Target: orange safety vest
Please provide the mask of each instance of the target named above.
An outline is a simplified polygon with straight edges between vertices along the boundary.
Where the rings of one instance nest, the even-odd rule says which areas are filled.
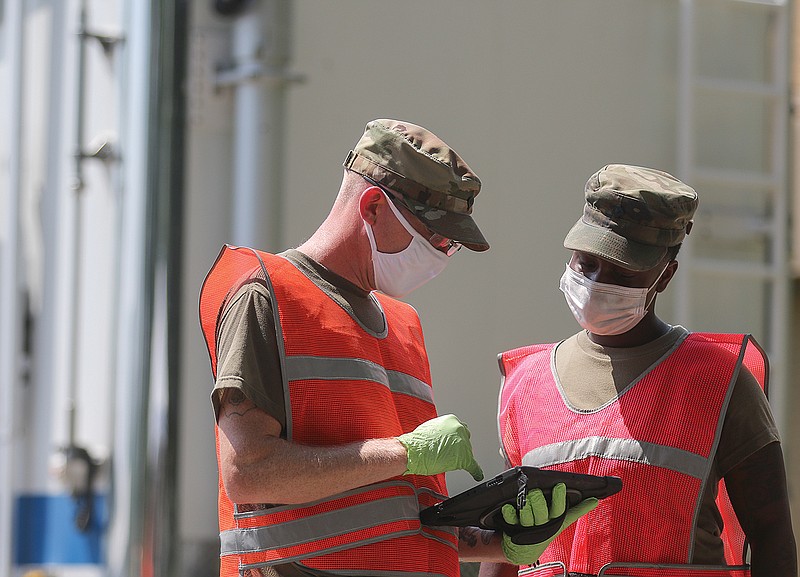
[[[599,475],[614,475],[623,478],[623,491],[600,502],[597,508],[560,534],[540,557],[539,566],[521,570],[520,576],[553,577],[570,573],[640,577],[673,576],[690,577],[743,577],[750,574],[745,561],[746,541],[725,490],[724,481],[720,482],[717,502],[724,521],[723,539],[727,566],[691,566],[700,504],[710,474],[730,396],[743,363],[765,388],[768,360],[751,336],[691,333],[670,354],[611,402],[593,411],[576,411],[566,406],[554,375],[554,344],[534,345],[502,353],[499,358],[503,380],[500,396],[499,429],[504,450],[511,465],[524,465]]]
[[[285,258],[247,248],[225,246],[206,278],[200,295],[200,319],[216,378],[216,325],[227,301],[243,284],[256,278],[267,283],[276,312],[276,327],[286,407],[286,438],[305,445],[332,446],[368,439],[397,436],[436,416],[432,395],[430,371],[419,320],[412,306],[375,293],[386,315],[387,335],[381,339],[368,334],[350,315]],[[432,476],[404,475],[306,504],[270,506],[231,503],[219,478],[219,515],[221,546],[221,576],[228,577],[265,566],[298,562],[313,570],[388,576],[403,573],[451,577],[459,573],[456,535],[453,529],[420,525],[419,510],[447,498],[444,474]],[[217,454],[219,459],[219,432],[217,428]]]

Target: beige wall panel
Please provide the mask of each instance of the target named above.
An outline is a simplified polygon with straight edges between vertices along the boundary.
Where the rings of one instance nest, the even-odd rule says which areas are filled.
[[[566,232],[581,213],[583,185],[590,174],[607,162],[629,162],[675,170],[675,91],[677,2],[622,0],[601,3],[569,0],[554,2],[374,2],[367,5],[357,2],[322,3],[308,0],[296,2],[293,69],[307,75],[307,83],[292,88],[289,100],[285,242],[297,246],[325,216],[339,187],[342,160],[359,137],[366,122],[377,117],[399,118],[428,126],[459,151],[484,182],[474,215],[493,247],[486,254],[460,252],[442,276],[408,297],[423,319],[440,410],[459,414],[472,429],[478,458],[489,474],[502,470],[495,420],[499,375],[495,356],[502,350],[532,342],[560,339],[577,329],[557,287],[568,254],[561,244]],[[453,473],[450,480],[452,490],[465,488],[473,482],[467,474]]]

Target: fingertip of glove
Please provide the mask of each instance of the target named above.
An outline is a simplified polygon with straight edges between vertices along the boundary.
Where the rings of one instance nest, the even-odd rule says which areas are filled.
[[[589,497],[584,500],[576,506],[581,512],[583,514],[587,513],[595,509],[599,505],[599,500],[595,497]]]
[[[531,503],[535,506],[542,507],[542,506],[547,507],[547,501],[542,490],[538,487],[528,491],[526,498],[527,502]]]

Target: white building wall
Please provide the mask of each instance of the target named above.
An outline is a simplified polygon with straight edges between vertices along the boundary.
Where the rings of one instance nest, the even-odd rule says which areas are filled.
[[[51,469],[58,449],[71,441],[87,450],[99,462],[109,458],[112,440],[114,334],[117,191],[113,164],[91,159],[83,162],[81,193],[74,186],[79,173],[74,158],[79,151],[88,152],[99,134],[115,135],[118,117],[118,61],[92,40],[87,40],[83,137],[78,143],[78,40],[80,4],[87,6],[89,31],[108,33],[119,32],[119,1],[17,2],[3,5],[3,17],[20,13],[22,41],[19,52],[4,50],[3,66],[7,70],[19,56],[22,61],[21,82],[3,88],[5,102],[12,102],[11,94],[20,90],[19,108],[6,106],[8,120],[21,123],[20,142],[6,141],[0,170],[7,184],[14,156],[19,155],[20,178],[16,188],[5,190],[6,202],[14,194],[19,206],[19,235],[8,244],[2,248],[15,251],[19,259],[23,296],[14,314],[31,322],[15,342],[31,356],[20,359],[20,374],[5,375],[0,385],[17,425],[9,431],[14,443],[8,444],[4,429],[3,450],[10,450],[11,484],[3,484],[4,501],[9,492],[15,508],[10,524],[16,546],[24,545],[23,559],[44,558],[87,566],[78,574],[97,575],[98,551],[70,551],[71,544],[86,543],[67,512],[59,518],[61,505],[69,502],[69,489]],[[10,560],[20,558],[3,536],[0,574],[11,574]],[[97,509],[91,534],[98,538],[103,512]],[[75,406],[75,436],[69,437],[69,407]],[[95,485],[96,492],[105,495],[109,485],[105,477]],[[4,40],[10,32],[11,20],[2,22]],[[12,318],[3,318],[2,331],[10,330]],[[25,515],[29,517],[25,534],[20,534]],[[31,542],[30,531],[37,533],[37,541]],[[47,512],[35,505],[47,504]],[[9,282],[2,290],[13,290]]]

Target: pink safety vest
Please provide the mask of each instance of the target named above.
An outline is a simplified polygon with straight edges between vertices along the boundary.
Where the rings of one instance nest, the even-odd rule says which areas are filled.
[[[742,577],[750,574],[744,560],[746,542],[724,487],[720,481],[718,504],[725,523],[723,536],[727,566],[713,567],[691,565],[700,504],[710,472],[731,393],[742,365],[750,370],[764,388],[767,375],[766,357],[750,335],[691,333],[670,354],[615,399],[597,410],[577,412],[566,405],[554,378],[553,344],[533,345],[501,353],[499,360],[504,377],[500,395],[499,428],[502,445],[511,466],[524,465],[599,475],[614,475],[623,478],[623,491],[601,501],[595,510],[582,518],[556,538],[539,559],[540,566],[523,569],[519,575],[554,577],[571,572],[595,575],[642,577],[670,576],[693,577]]]

